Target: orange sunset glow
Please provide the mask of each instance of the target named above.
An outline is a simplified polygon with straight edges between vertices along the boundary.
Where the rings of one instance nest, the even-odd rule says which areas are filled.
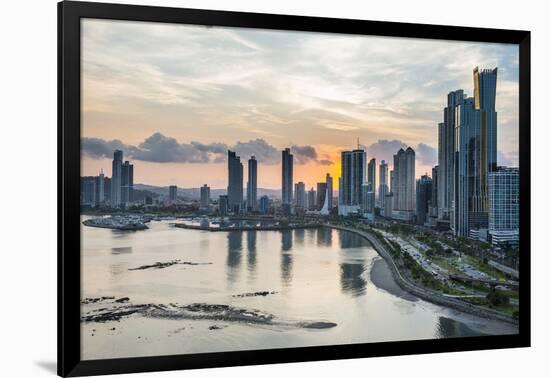
[[[227,188],[227,149],[234,150],[240,156],[246,173],[248,159],[253,155],[258,159],[258,188],[281,189],[281,150],[291,147],[294,157],[294,183],[302,181],[310,188],[323,181],[328,172],[334,177],[336,192],[342,151],[359,147],[366,150],[368,159],[385,160],[392,170],[393,156],[401,147],[411,146],[416,151],[416,176],[428,173],[437,162],[437,126],[442,118],[448,92],[461,88],[471,94],[473,90],[472,69],[476,66],[499,67],[498,99],[497,108],[499,115],[498,154],[499,164],[518,165],[518,49],[510,45],[440,41],[223,28],[86,19],[82,24],[82,175],[97,175],[101,170],[110,177],[113,150],[121,149],[134,166],[134,183],[195,188],[205,184],[216,189]]]

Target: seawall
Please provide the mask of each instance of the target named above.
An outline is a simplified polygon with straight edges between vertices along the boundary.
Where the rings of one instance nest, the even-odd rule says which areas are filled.
[[[445,296],[435,291],[425,288],[417,286],[401,275],[393,259],[390,254],[376,236],[368,232],[358,230],[351,228],[335,225],[327,224],[326,227],[352,232],[364,237],[370,242],[378,253],[387,262],[393,277],[398,285],[403,289],[418,297],[430,302],[440,305],[452,308],[456,310],[475,315],[480,317],[502,321],[518,325],[518,320],[509,315],[493,310],[474,305],[454,298]]]

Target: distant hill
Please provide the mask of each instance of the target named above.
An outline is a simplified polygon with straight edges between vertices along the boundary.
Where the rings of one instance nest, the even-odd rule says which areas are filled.
[[[134,184],[134,189],[141,191],[151,192],[164,197],[168,197],[169,193],[169,186],[162,187],[144,184]],[[178,196],[184,199],[195,200],[200,200],[200,188],[182,188],[178,187]],[[280,198],[281,190],[258,188],[258,199],[265,194],[271,198]],[[211,199],[217,199],[220,195],[224,195],[227,191],[224,189],[211,189]],[[246,195],[246,188],[243,188],[244,195]]]

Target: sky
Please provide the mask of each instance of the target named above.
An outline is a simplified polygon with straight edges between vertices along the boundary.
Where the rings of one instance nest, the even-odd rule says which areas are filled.
[[[303,181],[308,189],[324,179],[326,173],[331,173],[337,182],[340,172],[340,152],[360,146],[366,150],[368,159],[386,160],[392,169],[392,157],[401,147],[410,146],[416,151],[416,176],[428,173],[437,162],[437,124],[441,122],[448,92],[463,88],[468,95],[473,95],[473,68],[498,68],[496,109],[498,113],[498,164],[518,166],[519,149],[519,57],[517,45],[479,43],[236,28],[226,28],[125,21],[84,19],[82,23],[81,68],[81,163],[83,175],[97,175],[101,169],[110,177],[113,149],[122,149],[126,159],[134,163],[134,182],[159,186],[176,185],[187,188],[208,184],[211,188],[227,188],[227,149],[235,150],[244,163],[246,185],[247,160],[254,154],[258,161],[258,187],[279,189],[281,185],[281,149],[291,148],[294,155],[294,182]]]

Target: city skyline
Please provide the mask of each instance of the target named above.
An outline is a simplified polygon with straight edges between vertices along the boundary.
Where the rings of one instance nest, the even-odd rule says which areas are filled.
[[[341,176],[339,158],[341,151],[351,149],[358,136],[370,158],[391,163],[393,154],[400,148],[412,147],[417,155],[416,177],[429,173],[437,161],[437,124],[442,122],[447,93],[460,88],[472,97],[471,71],[473,67],[499,67],[496,108],[499,116],[498,165],[517,166],[518,141],[517,106],[517,48],[505,45],[426,41],[408,39],[214,28],[89,20],[83,23],[82,175],[95,175],[102,169],[107,172],[115,149],[124,150],[124,156],[140,167],[135,173],[134,182],[162,186],[176,185],[183,188],[201,187],[205,172],[212,178],[208,184],[214,189],[225,189],[226,149],[237,151],[245,166],[251,155],[256,155],[259,167],[257,187],[280,190],[280,151],[290,147],[294,156],[294,182],[303,181],[308,189],[316,185],[328,173],[337,180]],[[142,54],[133,43],[120,42],[116,37],[128,33],[142,35],[156,47],[150,57]],[[218,59],[220,43],[227,45],[230,53],[223,67],[217,69],[211,64]],[[346,47],[346,55],[338,49],[321,49],[321,45]],[[275,55],[280,55],[279,64],[269,64]],[[239,75],[234,71],[239,67],[250,68]],[[126,54],[111,54],[121,47]]]

